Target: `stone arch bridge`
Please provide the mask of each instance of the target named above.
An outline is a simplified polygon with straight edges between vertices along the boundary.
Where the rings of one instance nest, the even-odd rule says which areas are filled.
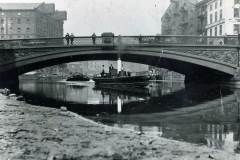
[[[239,65],[239,52],[238,37],[236,36],[219,37],[187,36],[132,36],[112,37],[112,42],[108,43],[104,43],[104,37],[97,37],[96,44],[92,44],[92,37],[75,37],[72,45],[67,43],[65,38],[52,38],[30,39],[8,40],[0,40],[0,84],[3,86],[9,86],[18,85],[18,75],[31,71],[45,67],[69,62],[95,60],[115,60],[119,57],[124,61],[144,64],[156,66],[174,71],[185,75],[186,77],[185,83],[194,82],[204,82],[227,81],[237,76]]]

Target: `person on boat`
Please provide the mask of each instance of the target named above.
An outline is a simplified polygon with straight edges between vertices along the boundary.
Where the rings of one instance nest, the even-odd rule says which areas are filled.
[[[103,69],[101,73],[101,77],[104,77],[105,76],[104,65],[102,65]]]
[[[105,73],[104,68],[101,73],[101,77],[104,77]]]
[[[109,73],[111,78],[113,75],[113,73],[112,73],[114,69],[113,65],[111,64],[109,67]]]
[[[111,72],[114,68],[112,64],[109,66],[109,72]]]
[[[94,46],[96,43],[96,34],[94,32],[92,35],[92,40]]]

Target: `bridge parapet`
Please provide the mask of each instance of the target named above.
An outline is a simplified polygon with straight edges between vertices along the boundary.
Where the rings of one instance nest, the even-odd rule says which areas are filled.
[[[26,58],[36,58],[42,56],[55,55],[74,51],[91,50],[93,51],[109,49],[117,51],[119,50],[124,51],[131,49],[133,49],[137,51],[144,50],[148,52],[156,53],[156,55],[163,53],[164,54],[170,53],[179,55],[183,57],[191,57],[197,59],[215,63],[219,63],[230,66],[239,67],[239,36],[206,37],[208,36],[186,36],[160,35],[158,36],[122,36],[112,37],[113,42],[106,43],[103,41],[104,37],[96,37],[96,43],[93,43],[92,37],[74,37],[72,44],[71,41],[67,42],[66,38],[62,37],[58,38],[51,38],[29,39],[5,40],[0,40],[0,66],[3,65],[17,62],[22,60]]]
[[[104,42],[104,38],[106,38],[100,36],[96,37],[96,43],[93,43],[93,41],[92,37],[88,36],[82,37],[74,37],[71,43],[71,39],[67,40],[67,39],[63,37],[55,38],[49,38],[27,39],[20,39],[4,40],[0,40],[0,49],[8,49],[12,48],[17,49],[17,48],[38,47],[65,46],[75,46],[98,45],[106,44],[110,45],[117,44],[122,45],[127,44],[125,45],[147,44],[169,44],[174,45],[174,44],[178,45],[182,44],[183,45],[207,45],[211,46],[216,45],[222,46],[229,45],[238,45],[239,43],[239,37],[237,36],[220,36],[216,37],[212,36],[191,36],[183,35],[185,36],[179,35],[161,35],[157,36],[118,36],[112,37],[112,40],[108,43]]]

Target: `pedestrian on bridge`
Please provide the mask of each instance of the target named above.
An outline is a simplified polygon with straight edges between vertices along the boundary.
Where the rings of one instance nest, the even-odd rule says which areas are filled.
[[[65,37],[67,44],[68,46],[69,44],[70,36],[68,32],[65,36]]]
[[[117,41],[119,45],[120,44],[122,43],[122,39],[121,35],[118,35]]]
[[[139,44],[143,43],[142,42],[142,37],[140,33],[139,38]]]
[[[70,36],[71,45],[73,45],[74,41],[74,36],[72,32]]]
[[[96,34],[94,32],[92,35],[92,40],[94,46],[96,43]]]

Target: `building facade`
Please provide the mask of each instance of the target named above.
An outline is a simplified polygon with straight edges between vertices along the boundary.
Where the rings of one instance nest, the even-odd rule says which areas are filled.
[[[67,18],[67,14],[66,11],[55,11],[55,4],[45,3],[0,3],[0,39],[23,39],[30,38],[53,37],[63,37],[63,26],[64,22]]]
[[[228,4],[226,4],[232,0],[224,2],[222,1],[224,0],[213,0],[209,1],[211,0],[204,2],[206,3],[207,15],[207,23],[206,28],[208,37],[209,36],[219,36],[227,34],[225,30],[226,24],[229,19],[228,20],[227,12],[229,12]]]
[[[208,18],[207,11],[207,7],[206,2],[209,0],[204,0],[200,1],[200,2],[196,4],[196,8],[197,18],[196,16],[197,22],[197,35],[200,35],[207,36],[207,28],[206,30],[207,22],[207,16]]]
[[[162,34],[183,35],[202,35],[213,36],[234,35],[240,33],[240,0],[202,0],[198,1],[196,0],[192,1],[188,0],[172,0],[168,8],[162,18]]]
[[[209,1],[205,1],[207,12],[207,23],[206,28],[208,37],[209,36],[213,36],[232,35],[236,35],[240,33],[240,0],[207,0]]]
[[[162,17],[161,22],[162,20],[162,34],[165,35],[170,35],[168,34],[175,35],[196,35],[197,33],[197,21],[196,17],[197,14],[195,8],[196,10],[196,6],[197,0],[171,0],[171,2],[169,6],[166,11]]]

